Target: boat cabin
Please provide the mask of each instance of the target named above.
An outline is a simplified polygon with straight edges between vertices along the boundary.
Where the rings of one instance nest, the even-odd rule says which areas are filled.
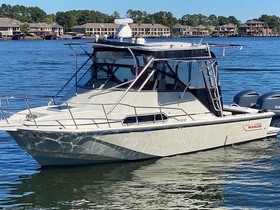
[[[186,92],[190,92],[206,107],[217,116],[221,116],[222,112],[222,101],[218,77],[217,62],[214,54],[207,45],[186,43],[170,42],[155,43],[143,44],[124,42],[105,41],[92,43],[94,51],[89,55],[87,62],[93,62],[80,79],[76,79],[76,95],[81,89],[96,90],[99,94],[103,91],[124,91],[124,98],[126,93],[131,91],[138,92],[151,91],[159,93],[164,92],[171,94],[175,92],[180,92],[179,98],[170,97],[169,104],[176,103],[180,103],[180,97],[182,98]]]

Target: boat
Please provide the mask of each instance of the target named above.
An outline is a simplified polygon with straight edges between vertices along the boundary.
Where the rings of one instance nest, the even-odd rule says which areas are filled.
[[[80,45],[88,44],[94,48],[91,52],[84,50],[83,56],[87,56],[87,59],[54,97],[44,106],[32,107],[30,102],[32,98],[16,96],[8,97],[2,97],[0,129],[5,131],[13,137],[19,146],[25,150],[42,166],[86,164],[92,164],[121,161],[129,161],[178,155],[211,149],[266,138],[268,134],[272,135],[270,123],[274,113],[241,106],[224,106],[222,96],[216,55],[211,49],[216,46],[205,43],[163,42],[154,42],[148,43],[142,38],[131,38],[130,19],[118,19],[114,22],[120,25],[117,35],[118,40],[99,40],[95,42],[84,42]],[[24,100],[28,109],[11,114],[11,100]],[[59,97],[63,91],[72,81],[75,85],[63,95]],[[68,43],[72,50],[78,43]]]
[[[20,34],[16,34],[12,36],[12,40],[24,40],[25,38],[25,34],[21,33]]]

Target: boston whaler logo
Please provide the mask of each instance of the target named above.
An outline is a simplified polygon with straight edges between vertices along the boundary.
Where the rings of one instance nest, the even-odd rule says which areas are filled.
[[[262,130],[262,123],[254,123],[256,124],[252,124],[244,125],[243,127],[245,131],[251,131],[258,130]]]

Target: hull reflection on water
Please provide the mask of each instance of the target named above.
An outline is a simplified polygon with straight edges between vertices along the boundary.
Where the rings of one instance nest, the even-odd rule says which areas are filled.
[[[271,140],[253,142],[246,144],[187,155],[182,155],[154,160],[99,165],[88,167],[62,168],[47,168],[30,177],[21,178],[21,184],[14,184],[9,199],[6,203],[6,207],[16,206],[24,208],[53,208],[66,209],[125,208],[129,209],[134,208],[199,208],[232,207],[264,207],[268,204],[249,195],[259,192],[267,194],[267,198],[272,204],[278,199],[271,194],[271,189],[276,193],[280,193],[278,185],[274,186],[279,168],[275,168],[275,159],[279,154],[277,141]],[[263,173],[269,173],[271,176],[264,176]]]

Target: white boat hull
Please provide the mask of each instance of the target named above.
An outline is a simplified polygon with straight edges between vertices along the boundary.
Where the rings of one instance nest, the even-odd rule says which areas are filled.
[[[144,159],[158,157],[163,157],[200,151],[263,138],[276,134],[276,130],[270,128],[270,122],[274,113],[235,106],[223,107],[223,103],[216,56],[208,44],[176,43],[133,43],[104,41],[91,43],[95,50],[91,53],[86,53],[89,57],[50,101],[48,105],[32,108],[29,97],[5,97],[0,108],[0,113],[3,119],[0,123],[0,130],[5,130],[13,137],[20,146],[30,154],[42,165],[62,165],[85,164]],[[28,109],[15,113],[10,113],[15,110],[11,105],[10,100],[15,101],[21,99]],[[72,82],[76,83],[62,98],[58,97],[65,91]],[[70,44],[71,50],[75,53],[74,48]]]
[[[123,130],[107,130],[103,132],[99,131],[55,132],[39,130],[31,130],[17,129],[17,131],[7,131],[15,139],[19,146],[26,150],[40,165],[58,165],[89,164],[131,160],[137,160],[158,157],[162,157],[188,153],[215,148],[258,139],[265,138],[268,132],[271,116],[259,118],[238,121],[231,119],[225,121],[224,119],[214,122],[206,122],[198,124],[185,123],[174,125],[165,125],[165,128],[156,126],[143,128],[143,127],[134,128]]]

